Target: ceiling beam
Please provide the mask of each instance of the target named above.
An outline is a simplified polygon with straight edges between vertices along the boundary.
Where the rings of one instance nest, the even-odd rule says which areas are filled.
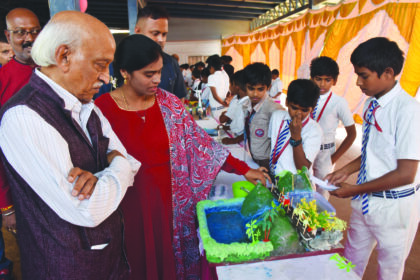
[[[277,4],[256,3],[252,2],[236,1],[213,0],[183,0],[179,1],[163,0],[149,0],[148,2],[149,4],[160,5],[165,6],[165,4],[184,4],[204,6],[210,6],[233,7],[245,7],[257,9],[267,10],[272,8],[276,6]]]
[[[238,13],[249,14],[254,16],[258,16],[262,13],[260,12],[262,11],[248,8],[239,8],[227,7],[207,6],[204,10],[202,6],[196,5],[182,5],[168,4],[170,5],[165,5],[165,8],[169,11],[177,10],[184,11],[205,11],[206,13],[213,12],[233,12]]]

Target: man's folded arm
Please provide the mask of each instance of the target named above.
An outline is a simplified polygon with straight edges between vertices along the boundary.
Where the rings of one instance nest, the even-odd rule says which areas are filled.
[[[108,167],[94,175],[98,178],[95,189],[89,199],[80,201],[77,196],[71,196],[73,184],[68,181],[68,173],[73,167],[67,143],[57,131],[40,117],[37,113],[25,106],[17,106],[8,110],[3,117],[0,127],[0,146],[7,160],[16,171],[43,200],[51,208],[63,219],[75,225],[93,227],[99,224],[115,211],[125,194],[128,187],[133,184],[134,177],[140,167],[140,163],[127,154],[125,149],[121,146],[118,150],[124,157],[116,156]],[[121,144],[115,136],[116,139],[110,139],[114,149]]]

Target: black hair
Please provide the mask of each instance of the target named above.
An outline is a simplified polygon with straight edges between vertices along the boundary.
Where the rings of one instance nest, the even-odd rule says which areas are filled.
[[[139,8],[137,19],[137,21],[142,18],[151,18],[155,20],[163,18],[164,19],[169,19],[169,14],[165,7],[156,5],[149,5],[140,10]]]
[[[5,32],[0,32],[0,42],[4,43],[8,43],[8,41],[4,33]]]
[[[222,62],[220,56],[216,54],[216,55],[209,56],[206,61],[206,64],[207,62],[209,68],[212,67],[216,70],[216,71],[221,70],[222,64]]]
[[[243,75],[244,77],[244,70],[238,70],[240,71],[236,71],[230,78],[231,83],[233,83],[241,88],[241,90],[245,91],[246,93],[246,84],[245,86]]]
[[[222,63],[223,64],[230,64],[232,61],[232,57],[228,55],[224,55],[221,57]]]
[[[183,69],[187,70],[189,67],[189,65],[187,64],[182,64],[179,66],[182,70]]]
[[[339,67],[335,60],[329,57],[325,56],[321,56],[321,57],[314,58],[311,62],[310,67],[310,77],[313,78],[317,76],[329,76],[336,80],[337,80],[339,73]]]
[[[262,84],[267,86],[268,88],[271,84],[272,80],[270,68],[265,64],[257,62],[256,63],[250,64],[244,68],[244,83],[247,84],[254,86],[258,84]]]
[[[377,73],[379,78],[385,70],[385,69],[389,67],[393,69],[395,76],[399,74],[403,66],[404,60],[403,53],[396,43],[384,37],[376,37],[362,43],[355,49],[351,55],[351,63],[355,66],[360,67],[364,67],[368,69],[373,72]]]
[[[201,72],[201,77],[209,77],[210,73],[209,68],[204,68]]]
[[[200,61],[196,63],[195,66],[196,68],[201,67],[205,68],[205,66],[204,62]]]
[[[224,71],[228,74],[229,78],[234,74],[234,67],[232,65],[228,64],[224,65],[223,66]]]
[[[116,50],[113,63],[114,69],[114,74],[120,83],[123,79],[123,78],[120,72],[121,69],[125,70],[129,73],[132,73],[134,71],[139,70],[152,63],[158,60],[163,55],[161,47],[156,42],[149,38],[143,35],[138,34],[134,34],[127,37],[122,40],[117,47]]]
[[[320,90],[316,84],[312,81],[307,79],[299,79],[292,81],[289,85],[287,93],[287,101],[305,108],[311,107],[314,108],[317,102],[320,95]]]
[[[194,69],[192,72],[192,76],[196,78],[199,78],[200,80],[201,75],[201,71],[197,69]]]
[[[273,69],[271,72],[272,75],[279,75],[279,70],[277,69]]]

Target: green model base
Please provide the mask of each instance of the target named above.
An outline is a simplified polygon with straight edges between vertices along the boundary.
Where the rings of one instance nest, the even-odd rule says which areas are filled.
[[[271,242],[259,242],[255,244],[247,243],[238,243],[238,242],[227,244],[219,243],[211,237],[208,228],[206,214],[206,209],[216,208],[218,207],[222,208],[229,207],[241,206],[245,198],[235,198],[233,199],[213,201],[208,200],[200,201],[197,205],[197,214],[202,242],[206,253],[207,260],[212,263],[231,262],[242,262],[257,259],[263,259],[269,256],[273,250],[273,246]]]

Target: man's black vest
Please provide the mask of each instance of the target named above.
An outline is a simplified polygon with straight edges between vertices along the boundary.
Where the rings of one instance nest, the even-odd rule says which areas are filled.
[[[94,228],[81,227],[69,223],[59,217],[33,190],[8,162],[3,153],[1,153],[16,209],[18,243],[20,248],[22,273],[24,279],[127,279],[129,268],[125,257],[123,239],[123,218],[120,212],[116,211],[98,226]],[[93,110],[87,125],[92,144],[88,139],[79,125],[72,119],[70,111],[64,109],[64,101],[53,91],[50,86],[34,73],[28,84],[10,99],[4,106],[0,112],[0,122],[5,112],[14,106],[25,105],[36,112],[62,136],[67,143],[73,166],[95,173],[107,167],[107,160],[106,155],[109,139],[103,136],[99,118]],[[91,246],[105,243],[110,244],[101,250],[91,250]],[[57,188],[57,192],[62,191],[56,185],[45,188]]]

